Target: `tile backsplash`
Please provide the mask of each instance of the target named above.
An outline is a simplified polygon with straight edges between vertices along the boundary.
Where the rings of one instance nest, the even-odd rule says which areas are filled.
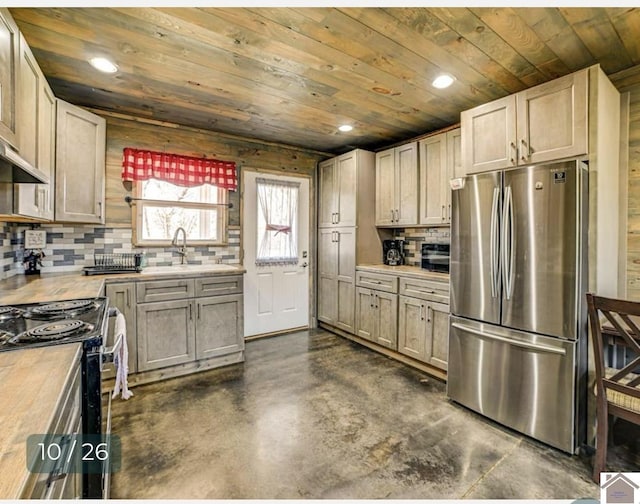
[[[44,250],[45,256],[42,260],[41,272],[56,272],[79,271],[85,266],[94,265],[94,253],[121,253],[144,252],[149,266],[162,266],[180,262],[180,257],[175,248],[141,247],[132,247],[132,228],[115,228],[78,225],[43,224],[36,227],[47,232],[47,245]],[[29,225],[9,223],[0,223],[0,279],[23,273],[22,259],[24,254],[24,231],[33,228]],[[187,261],[193,265],[213,261],[230,264],[240,263],[240,229],[234,228],[228,230],[228,246],[187,246]]]
[[[423,243],[450,243],[450,227],[438,227],[436,228],[410,228],[398,229],[394,231],[394,239],[400,240],[404,240],[405,264],[415,266],[421,266],[421,247]]]

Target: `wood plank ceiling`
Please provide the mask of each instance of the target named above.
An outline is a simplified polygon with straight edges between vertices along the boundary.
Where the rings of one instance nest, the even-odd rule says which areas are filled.
[[[640,8],[266,8],[14,8],[10,9],[57,96],[72,103],[147,118],[336,153],[359,147],[373,149],[457,123],[461,111],[599,62],[607,75],[625,71],[634,75],[640,60]],[[114,75],[99,74],[86,63],[93,56],[109,56],[120,68]],[[430,85],[434,77],[444,70],[457,78],[450,88],[439,91]],[[355,126],[351,133],[340,133],[336,127],[345,123]]]

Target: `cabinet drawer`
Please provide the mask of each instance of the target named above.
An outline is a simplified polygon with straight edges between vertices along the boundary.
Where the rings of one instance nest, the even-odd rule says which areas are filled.
[[[214,276],[195,279],[195,296],[199,297],[220,295],[239,294],[243,292],[243,277],[240,275],[232,275],[228,276]]]
[[[417,298],[440,303],[449,304],[449,283],[419,279],[407,278],[404,277],[400,279],[400,284],[399,291],[401,295]]]
[[[356,271],[356,285],[359,287],[369,288],[391,293],[398,293],[398,277],[391,275],[380,274],[361,271]]]
[[[136,288],[136,299],[138,303],[173,300],[193,297],[194,293],[194,279],[173,279],[171,280],[164,280],[141,282],[137,283]]]

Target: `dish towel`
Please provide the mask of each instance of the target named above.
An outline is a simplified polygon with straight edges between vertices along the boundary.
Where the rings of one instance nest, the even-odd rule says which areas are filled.
[[[128,388],[128,349],[126,333],[126,321],[123,313],[118,313],[116,317],[114,329],[114,341],[117,341],[118,337],[122,334],[122,343],[118,351],[115,356],[114,361],[116,372],[115,384],[112,396],[114,399],[121,392],[121,399],[129,399],[133,394]]]

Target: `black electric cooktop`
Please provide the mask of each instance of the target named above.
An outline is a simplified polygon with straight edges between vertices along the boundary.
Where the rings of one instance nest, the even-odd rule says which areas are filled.
[[[101,346],[106,327],[108,312],[108,298],[104,297],[24,304],[6,305],[0,305],[0,351],[5,351],[32,347],[81,342],[87,347]]]

